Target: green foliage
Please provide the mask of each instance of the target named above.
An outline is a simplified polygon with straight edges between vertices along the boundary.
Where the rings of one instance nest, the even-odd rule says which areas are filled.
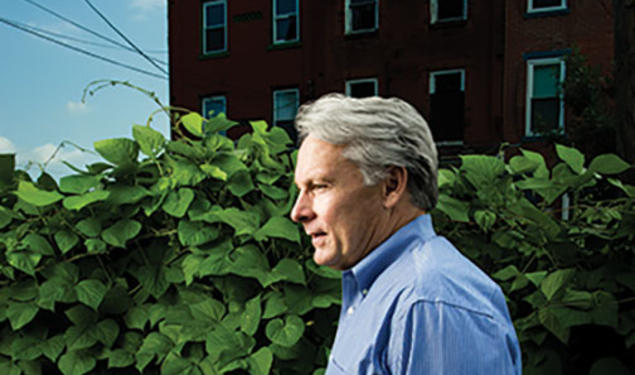
[[[633,371],[635,355],[635,251],[633,241],[635,230],[634,187],[624,184],[613,177],[631,167],[617,156],[610,154],[599,155],[588,161],[579,150],[556,144],[555,151],[560,160],[551,169],[540,154],[523,149],[507,163],[496,157],[480,155],[463,156],[461,167],[440,171],[440,196],[438,209],[433,211],[435,227],[499,283],[506,295],[523,353],[524,374],[624,373],[627,365]]]
[[[167,140],[149,127],[134,125],[131,139],[121,138],[95,142],[95,149],[104,159],[59,180],[59,186],[46,174],[34,182],[21,172],[0,188],[0,373],[5,374],[247,374],[323,374],[339,311],[340,291],[339,272],[313,264],[308,238],[287,218],[297,193],[292,181],[293,154],[288,150],[289,139],[284,131],[261,122],[252,123],[253,131],[234,142],[217,133],[234,124],[222,116],[208,121],[197,114],[187,114],[178,122],[198,139]],[[494,156],[468,155],[461,157],[462,166],[439,172],[440,197],[437,209],[432,212],[438,232],[446,236],[498,282],[506,294],[523,353],[525,374],[593,373],[627,373],[633,365],[635,338],[635,270],[633,242],[635,187],[622,183],[617,176],[631,166],[614,155],[600,155],[589,160],[577,149],[556,144],[559,163],[550,168],[540,154],[524,149],[507,161]],[[605,339],[599,346],[595,336],[599,329]],[[560,203],[566,195],[570,204]]]
[[[60,179],[58,187],[48,176],[34,182],[21,172],[0,189],[0,374],[27,374],[56,373],[65,375],[134,373],[153,374],[292,374],[317,371],[325,366],[325,353],[332,342],[340,297],[338,275],[316,266],[310,258],[309,242],[287,217],[296,195],[292,182],[292,157],[287,134],[281,129],[268,130],[264,122],[253,122],[253,131],[235,143],[218,133],[234,123],[224,118],[208,121],[193,112],[180,118],[186,130],[201,139],[167,140],[152,128],[134,125],[131,138],[106,139],[95,143],[95,150],[105,159]]]

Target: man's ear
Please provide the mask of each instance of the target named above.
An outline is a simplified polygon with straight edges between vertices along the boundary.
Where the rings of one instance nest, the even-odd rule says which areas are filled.
[[[388,176],[383,181],[382,191],[383,199],[383,204],[385,208],[392,208],[406,195],[407,189],[408,173],[406,168],[393,166],[388,169]]]

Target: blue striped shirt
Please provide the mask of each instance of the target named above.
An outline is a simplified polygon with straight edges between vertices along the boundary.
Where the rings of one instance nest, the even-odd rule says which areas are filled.
[[[336,336],[325,375],[416,374],[521,374],[521,353],[502,290],[492,280],[444,238],[435,234],[429,215],[422,215],[405,226],[370,253],[356,265],[342,274],[342,307]]]

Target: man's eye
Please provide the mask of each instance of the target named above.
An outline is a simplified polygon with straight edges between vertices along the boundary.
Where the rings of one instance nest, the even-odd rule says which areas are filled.
[[[322,190],[328,187],[327,186],[326,184],[315,184],[317,185],[313,185],[313,190]]]

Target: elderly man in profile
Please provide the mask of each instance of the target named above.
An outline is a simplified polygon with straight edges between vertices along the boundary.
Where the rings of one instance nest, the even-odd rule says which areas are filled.
[[[438,197],[437,182],[438,167],[436,147],[426,122],[412,106],[397,98],[386,99],[377,97],[357,99],[329,93],[312,103],[301,106],[295,120],[301,144],[295,171],[295,180],[299,193],[291,214],[293,220],[301,223],[313,242],[315,263],[342,271],[342,306],[335,340],[326,371],[326,375],[415,374],[521,374],[521,353],[502,290],[484,273],[466,258],[448,241],[434,232],[428,212],[435,206]]]

